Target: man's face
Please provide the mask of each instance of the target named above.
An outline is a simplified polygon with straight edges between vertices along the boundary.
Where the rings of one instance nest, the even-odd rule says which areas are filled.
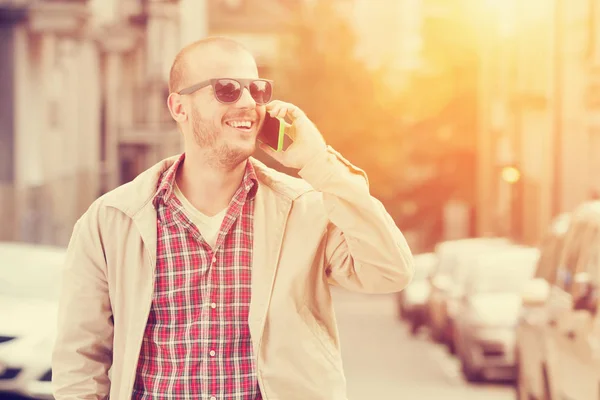
[[[212,86],[208,86],[190,95],[188,104],[191,109],[189,115],[189,125],[193,138],[186,138],[186,145],[195,145],[215,163],[222,166],[231,167],[239,164],[252,155],[255,150],[256,138],[265,116],[265,105],[257,105],[248,90],[244,89],[242,95],[235,103],[227,104],[220,102],[215,98]],[[194,84],[211,78],[258,78],[258,71],[254,60],[251,55],[241,52],[232,53],[218,52],[210,65],[204,60],[198,60],[198,69],[196,73],[193,61],[188,65],[190,76],[196,76],[190,83]]]

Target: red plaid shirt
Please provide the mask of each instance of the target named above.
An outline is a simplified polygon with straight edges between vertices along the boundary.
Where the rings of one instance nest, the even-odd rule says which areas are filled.
[[[180,202],[172,192],[177,169],[183,159],[183,155],[162,175],[153,201],[157,211],[157,260],[153,300],[140,354],[132,399],[153,399],[260,400],[261,396],[254,367],[252,347],[248,324],[248,316],[251,297],[251,269],[253,238],[253,218],[254,198],[258,184],[253,167],[248,163],[242,183],[231,201],[223,222],[214,251],[202,237],[198,229],[187,217]]]

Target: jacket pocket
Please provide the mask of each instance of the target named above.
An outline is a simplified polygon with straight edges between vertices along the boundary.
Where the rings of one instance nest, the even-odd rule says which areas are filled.
[[[341,368],[340,363],[340,357],[339,350],[335,348],[327,331],[317,320],[308,307],[305,305],[301,308],[300,315],[302,320],[319,344],[325,356],[336,368]]]

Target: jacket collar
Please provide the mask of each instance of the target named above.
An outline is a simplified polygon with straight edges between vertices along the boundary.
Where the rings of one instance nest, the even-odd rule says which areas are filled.
[[[152,201],[157,193],[159,183],[162,175],[181,158],[181,154],[160,161],[139,175],[132,181],[123,185],[104,195],[104,202],[107,206],[115,208],[132,218],[147,206],[153,207]],[[270,189],[278,195],[288,199],[293,200],[312,189],[309,184],[302,180],[297,179],[268,167],[256,159],[252,157],[249,160],[254,170],[260,187],[265,187]]]

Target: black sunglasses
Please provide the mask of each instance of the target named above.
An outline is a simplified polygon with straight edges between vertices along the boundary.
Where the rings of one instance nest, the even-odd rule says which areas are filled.
[[[241,97],[243,89],[247,89],[256,103],[262,105],[268,103],[271,99],[273,91],[273,81],[264,79],[243,79],[219,78],[204,81],[179,91],[178,94],[182,95],[186,95],[208,86],[212,86],[215,98],[220,102],[226,104],[236,103]]]

